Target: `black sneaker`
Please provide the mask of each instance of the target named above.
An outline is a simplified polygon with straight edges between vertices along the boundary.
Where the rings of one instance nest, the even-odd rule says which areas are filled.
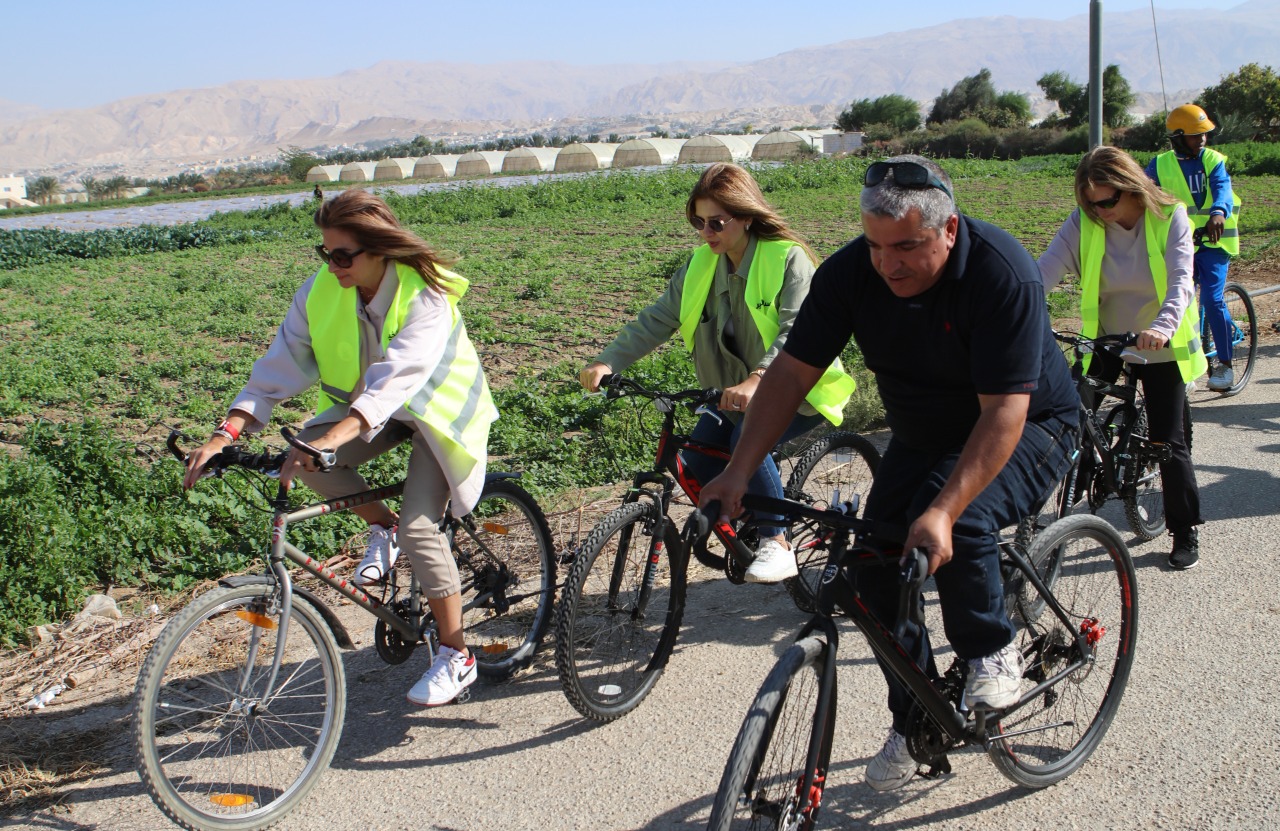
[[[1169,558],[1169,566],[1176,570],[1186,570],[1195,567],[1198,563],[1199,558],[1198,549],[1198,529],[1193,527],[1186,532],[1173,532],[1173,546]]]

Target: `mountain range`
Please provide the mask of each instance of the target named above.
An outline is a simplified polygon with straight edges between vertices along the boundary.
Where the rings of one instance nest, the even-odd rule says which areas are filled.
[[[738,64],[700,62],[581,66],[558,62],[475,64],[389,61],[323,78],[300,80],[255,80],[127,98],[94,108],[50,112],[0,101],[0,169],[36,174],[117,166],[133,172],[274,156],[280,146],[320,148],[418,135],[458,142],[532,131],[627,134],[663,124],[695,132],[750,122],[757,128],[829,123],[852,100],[897,92],[928,105],[943,89],[986,66],[998,89],[1022,91],[1040,99],[1035,81],[1047,71],[1061,70],[1083,83],[1087,77],[1088,19],[1084,14],[1062,21],[1007,16],[961,19],[944,24],[788,51],[766,59]],[[1248,62],[1280,66],[1280,0],[1249,0],[1227,11],[1163,10],[1159,12],[1159,65],[1151,14],[1147,10],[1104,15],[1103,61],[1117,64],[1134,89],[1157,94],[1166,86],[1173,106]]]

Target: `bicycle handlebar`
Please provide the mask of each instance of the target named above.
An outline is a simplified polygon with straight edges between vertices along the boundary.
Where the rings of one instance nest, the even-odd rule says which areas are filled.
[[[722,391],[715,388],[693,389],[672,393],[667,393],[649,389],[633,379],[619,374],[609,374],[602,377],[599,386],[604,391],[606,400],[614,400],[632,395],[636,395],[652,400],[660,399],[683,404],[692,411],[701,406],[718,403],[722,396]]]
[[[219,475],[230,467],[238,467],[265,474],[271,474],[279,471],[287,456],[287,452],[272,453],[269,449],[254,453],[232,445],[228,445],[210,459],[205,468],[208,475]],[[190,439],[178,429],[172,429],[166,440],[166,447],[179,462],[187,463],[188,455],[178,444],[179,439]]]

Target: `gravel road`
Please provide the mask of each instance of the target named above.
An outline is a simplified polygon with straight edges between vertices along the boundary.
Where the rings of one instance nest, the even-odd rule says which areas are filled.
[[[935,781],[914,780],[896,793],[875,794],[861,782],[863,765],[878,749],[887,725],[882,682],[866,648],[852,632],[842,642],[838,733],[821,827],[980,829],[1272,829],[1280,827],[1280,652],[1280,562],[1270,549],[1280,495],[1280,345],[1265,345],[1251,386],[1237,398],[1194,395],[1196,461],[1206,517],[1200,568],[1176,574],[1165,567],[1168,538],[1132,547],[1139,575],[1140,623],[1136,664],[1115,723],[1090,762],[1062,784],[1034,793],[1011,786],[979,751],[953,754],[954,774]],[[359,649],[346,657],[349,700],[343,743],[318,788],[278,828],[335,831],[454,829],[689,829],[703,827],[734,735],[757,686],[803,620],[780,587],[734,586],[704,570],[694,576],[681,641],[663,679],[639,710],[611,725],[588,724],[566,703],[548,650],[530,671],[506,685],[477,684],[471,702],[426,712],[407,703],[403,694],[425,668],[425,655],[393,668],[382,664],[371,649],[368,618],[349,621]],[[0,827],[131,830],[169,827],[145,793],[126,756],[107,772],[73,787],[58,807],[0,821]],[[103,717],[125,713],[128,701],[119,698],[101,705]],[[1121,512],[1109,506],[1102,514],[1123,529]]]

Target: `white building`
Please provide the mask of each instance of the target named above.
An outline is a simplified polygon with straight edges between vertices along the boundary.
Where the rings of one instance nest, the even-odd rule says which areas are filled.
[[[0,209],[16,207],[31,206],[36,204],[26,199],[26,188],[25,177],[0,177]]]

